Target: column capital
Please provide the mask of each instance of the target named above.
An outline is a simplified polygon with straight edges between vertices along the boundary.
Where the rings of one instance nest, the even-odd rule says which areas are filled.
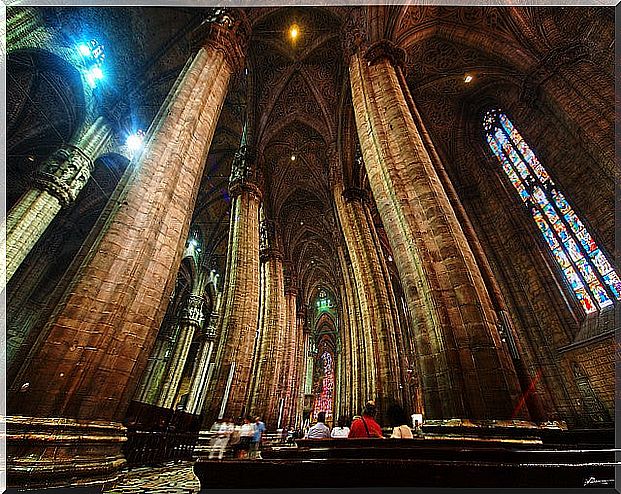
[[[258,184],[257,169],[255,159],[254,149],[250,146],[243,145],[236,152],[232,162],[230,179],[229,180],[229,192],[231,196],[239,195],[244,192],[248,192],[255,196],[258,200],[262,200],[262,191]]]
[[[216,8],[210,16],[201,25],[195,34],[195,43],[204,45],[208,45],[218,50],[223,52],[227,60],[234,71],[238,70],[242,68],[249,37],[250,33],[250,27],[246,17],[241,9],[221,8]]]
[[[33,180],[36,187],[46,191],[58,199],[62,206],[66,207],[74,201],[79,193],[90,177],[94,165],[92,160],[79,148],[73,145],[66,144],[57,150],[47,159],[36,173]]]
[[[364,57],[370,65],[372,65],[383,59],[387,59],[396,67],[403,67],[406,59],[406,54],[404,50],[396,45],[392,42],[384,39],[374,43],[368,48],[364,54]]]
[[[369,199],[367,191],[361,188],[354,187],[350,187],[343,191],[342,195],[346,203],[355,202],[359,202],[364,203],[368,201]]]
[[[190,295],[183,306],[180,311],[180,321],[200,327],[203,325],[205,318],[204,319],[203,309],[204,301],[203,297],[195,295]]]
[[[283,255],[280,249],[268,247],[269,248],[264,248],[260,250],[260,262],[266,262],[272,260],[283,260]]]
[[[297,278],[296,274],[293,269],[293,262],[289,260],[283,261],[284,284],[285,294],[297,295],[298,291],[297,284]]]
[[[215,341],[218,334],[216,321],[220,320],[219,319],[219,313],[213,311],[210,317],[210,322],[203,332],[200,337],[207,341]]]
[[[269,260],[281,260],[282,262],[283,257],[278,240],[278,237],[276,229],[276,224],[273,220],[265,219],[261,221],[260,228],[260,261],[265,262]]]

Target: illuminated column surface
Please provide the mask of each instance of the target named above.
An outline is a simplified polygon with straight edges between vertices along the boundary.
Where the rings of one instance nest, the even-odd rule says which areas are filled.
[[[239,33],[246,26],[225,13],[215,22],[207,24],[208,35],[191,62],[186,65],[150,130],[148,141],[132,167],[132,174],[105,228],[91,252],[85,258],[67,295],[43,331],[44,337],[30,354],[8,393],[9,428],[8,471],[12,482],[31,485],[61,481],[61,477],[110,475],[124,463],[120,448],[125,433],[121,424],[160,327],[181,259],[207,154],[232,73],[243,57]],[[98,449],[93,448],[81,440],[85,434],[100,436]],[[28,440],[42,435],[50,438],[46,445]]]
[[[467,241],[431,162],[427,151],[411,115],[397,76],[398,65],[403,56],[401,51],[385,41],[372,45],[364,54],[355,52],[350,61],[350,76],[355,115],[359,138],[370,185],[386,230],[410,309],[415,319],[416,345],[420,364],[426,414],[428,418],[509,419],[517,404],[519,393],[518,381],[507,350],[503,347],[496,325],[496,318],[479,270]]]

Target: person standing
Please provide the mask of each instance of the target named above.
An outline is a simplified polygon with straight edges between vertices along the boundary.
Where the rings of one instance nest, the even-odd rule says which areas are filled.
[[[250,453],[249,457],[252,459],[261,459],[260,449],[260,445],[262,438],[263,433],[265,432],[266,428],[265,424],[262,422],[261,417],[257,416],[255,420],[252,439],[251,440]]]
[[[383,438],[383,435],[381,427],[375,420],[376,410],[376,406],[374,401],[368,401],[364,407],[362,416],[354,420],[351,426],[351,428],[348,438]]]
[[[319,412],[317,416],[317,423],[309,429],[305,437],[307,439],[321,439],[330,438],[330,428],[325,425],[325,412]]]

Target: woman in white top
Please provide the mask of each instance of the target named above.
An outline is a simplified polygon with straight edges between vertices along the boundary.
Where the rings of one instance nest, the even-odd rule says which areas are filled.
[[[350,432],[350,428],[346,426],[347,422],[346,417],[340,416],[337,423],[338,425],[333,428],[330,435],[331,438],[347,438]]]
[[[388,411],[388,416],[393,428],[391,438],[409,439],[413,439],[412,429],[407,425],[408,419],[403,409],[398,405],[392,405]]]

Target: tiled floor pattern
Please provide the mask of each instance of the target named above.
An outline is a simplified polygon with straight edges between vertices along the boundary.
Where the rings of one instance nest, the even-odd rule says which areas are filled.
[[[193,462],[185,462],[181,463],[171,463],[158,467],[142,467],[129,470],[125,470],[119,479],[113,486],[103,491],[107,494],[133,494],[152,493],[193,494],[198,493],[200,489],[200,484],[192,470]]]

